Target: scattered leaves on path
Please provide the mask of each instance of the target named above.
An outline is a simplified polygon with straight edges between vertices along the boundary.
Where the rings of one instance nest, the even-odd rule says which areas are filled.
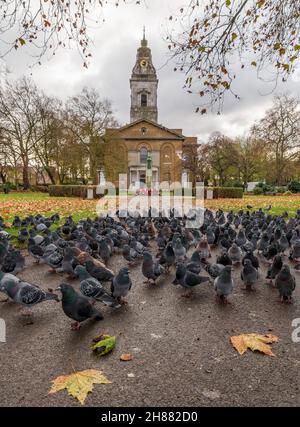
[[[116,338],[115,336],[105,335],[100,335],[100,336],[93,339],[93,344],[92,344],[91,348],[98,356],[102,356],[112,351],[115,346],[116,342]]]
[[[133,359],[132,355],[128,353],[125,353],[121,355],[120,358],[121,361],[131,361]]]
[[[83,405],[89,392],[92,392],[94,384],[110,384],[111,382],[103,375],[102,371],[91,369],[87,370],[81,371],[73,373],[74,374],[60,376],[53,380],[53,384],[49,392],[51,394],[58,392],[64,389],[68,390],[68,394],[79,400],[79,402]]]
[[[258,351],[267,355],[272,356],[276,355],[272,352],[270,344],[278,341],[278,337],[270,334],[263,335],[252,333],[248,334],[242,334],[237,336],[233,336],[230,338],[233,346],[238,352],[241,355],[245,353],[249,349],[254,352],[254,351]]]

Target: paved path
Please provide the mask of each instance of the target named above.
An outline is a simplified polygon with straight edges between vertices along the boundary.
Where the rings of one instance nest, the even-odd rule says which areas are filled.
[[[206,284],[200,285],[191,299],[181,298],[182,289],[171,284],[174,273],[162,279],[157,286],[144,285],[139,266],[132,270],[133,288],[128,297],[129,306],[114,312],[104,307],[105,318],[102,322],[85,324],[78,333],[70,330],[70,321],[62,312],[60,303],[48,302],[35,307],[35,325],[25,325],[13,303],[0,304],[1,316],[7,322],[7,344],[0,343],[1,372],[0,377],[0,405],[72,406],[81,405],[64,391],[50,396],[47,395],[52,379],[72,372],[72,364],[77,371],[89,368],[101,369],[113,383],[109,385],[97,385],[85,404],[94,406],[169,405],[187,406],[216,405],[226,406],[231,405],[300,405],[299,391],[300,345],[291,342],[291,320],[300,316],[300,286],[296,289],[294,305],[280,305],[277,291],[260,281],[255,292],[249,294],[241,288],[239,279],[234,293],[231,297],[232,305],[222,306],[216,303],[212,285]],[[279,342],[273,345],[274,358],[251,353],[240,356],[231,346],[229,337],[243,332],[272,333],[279,336]],[[46,288],[55,287],[62,281],[61,276],[48,273],[46,265],[35,265],[27,258],[27,267],[20,276]],[[89,348],[92,338],[102,332],[117,335],[117,345],[114,351],[106,357],[98,359],[93,356]],[[108,265],[115,270],[125,263],[120,256],[114,256]],[[123,353],[130,353],[134,356],[132,362],[121,362],[118,357]],[[239,269],[234,276],[239,277]],[[78,286],[76,279],[73,285]]]

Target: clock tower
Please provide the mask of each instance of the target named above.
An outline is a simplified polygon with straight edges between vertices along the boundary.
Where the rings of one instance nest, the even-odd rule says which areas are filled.
[[[138,49],[136,63],[133,69],[130,81],[131,95],[130,123],[134,122],[140,119],[147,119],[157,123],[158,119],[157,98],[158,81],[156,71],[153,65],[151,50],[148,46],[148,43],[145,37],[145,27],[144,29],[143,38],[141,41],[141,45]]]

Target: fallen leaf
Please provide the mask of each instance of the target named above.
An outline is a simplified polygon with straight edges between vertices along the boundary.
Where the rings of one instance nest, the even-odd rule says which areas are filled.
[[[91,349],[99,356],[103,356],[112,351],[115,346],[116,341],[116,337],[114,336],[106,335],[102,335],[93,339],[94,343],[91,345]]]
[[[238,352],[241,355],[245,353],[249,349],[254,352],[254,351],[258,351],[270,356],[275,356],[271,349],[270,345],[267,345],[278,341],[278,337],[270,334],[263,335],[252,333],[248,334],[242,334],[237,336],[233,336],[230,338],[233,346]]]
[[[52,394],[65,389],[68,391],[68,394],[78,399],[81,404],[83,405],[89,392],[92,392],[94,384],[110,384],[111,382],[103,375],[102,371],[91,369],[81,371],[73,373],[74,374],[60,376],[53,380],[53,384],[48,394]]]
[[[123,361],[131,361],[133,358],[131,354],[127,353],[126,353],[124,355],[123,353],[120,357],[120,360]]]

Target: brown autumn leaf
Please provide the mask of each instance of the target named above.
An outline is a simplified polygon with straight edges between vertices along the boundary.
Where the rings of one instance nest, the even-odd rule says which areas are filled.
[[[270,334],[263,335],[252,333],[248,334],[242,334],[237,336],[233,336],[230,338],[233,346],[238,352],[241,356],[249,349],[254,352],[254,351],[258,351],[264,354],[271,356],[275,356],[275,354],[273,353],[269,344],[271,344],[278,341],[278,337]]]
[[[103,375],[102,371],[92,369],[88,369],[83,371],[75,372],[69,375],[60,376],[53,380],[53,384],[49,392],[49,394],[55,393],[64,389],[66,389],[71,396],[78,399],[81,404],[83,405],[89,392],[92,392],[94,384],[110,384],[111,382]]]
[[[125,353],[121,355],[120,358],[121,361],[131,361],[133,359],[132,355],[128,353]]]

